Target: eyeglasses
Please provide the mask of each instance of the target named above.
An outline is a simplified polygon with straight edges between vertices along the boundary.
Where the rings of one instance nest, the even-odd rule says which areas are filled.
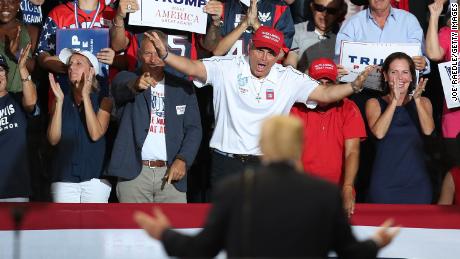
[[[334,15],[338,13],[339,11],[339,9],[338,8],[326,7],[322,5],[314,3],[312,3],[313,5],[314,10],[318,12],[326,12],[327,14]]]

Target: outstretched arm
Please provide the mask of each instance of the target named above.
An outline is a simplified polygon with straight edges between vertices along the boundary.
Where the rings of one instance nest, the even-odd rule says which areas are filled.
[[[429,5],[430,16],[428,29],[426,36],[426,54],[431,60],[438,61],[442,60],[445,54],[444,49],[440,46],[439,42],[438,31],[438,26],[439,18],[441,14],[443,9],[443,5],[442,1],[436,1]]]
[[[129,41],[125,35],[124,19],[126,18],[127,13],[131,12],[135,12],[139,10],[137,0],[120,0],[118,6],[115,16],[112,21],[113,25],[110,29],[109,34],[110,32],[111,46],[115,51],[121,51],[125,49],[128,45]],[[129,4],[129,10],[127,9]]]
[[[432,106],[430,101],[427,97],[422,97],[421,95],[425,89],[426,84],[428,79],[421,78],[419,83],[416,88],[412,97],[415,102],[421,128],[423,134],[429,136],[427,135],[431,135],[435,128],[434,121],[432,113]]]
[[[37,94],[36,87],[33,81],[29,78],[30,74],[27,68],[27,64],[28,56],[32,47],[30,43],[23,49],[18,62],[18,67],[22,83],[23,91],[22,105],[27,112],[31,112],[33,111],[37,101]]]
[[[391,87],[391,86],[397,85],[396,78],[394,82],[389,82],[391,91],[393,91],[393,97],[390,101],[384,112],[382,113],[378,100],[374,98],[367,100],[365,109],[368,125],[370,129],[373,134],[377,139],[381,139],[385,137],[388,131],[393,117],[397,106],[398,100],[400,96],[400,92],[399,87]]]
[[[50,109],[51,116],[48,127],[47,136],[49,143],[54,146],[59,142],[61,138],[62,120],[62,111],[63,107],[64,95],[59,84],[55,80],[53,74],[49,73],[49,78],[50,86],[55,96],[55,102],[54,106]]]
[[[340,84],[328,86],[321,84],[316,87],[310,95],[309,98],[310,101],[314,101],[322,103],[330,103],[338,101],[354,93],[360,92],[364,86],[364,82],[369,74],[374,68],[374,66],[368,66],[353,82],[345,84]]]
[[[225,55],[248,28],[252,27],[256,31],[261,25],[258,18],[257,9],[257,0],[251,0],[249,8],[245,18],[235,29],[219,41],[213,53],[214,55],[219,56]]]
[[[202,82],[207,82],[207,76],[206,69],[203,63],[199,60],[193,60],[183,57],[179,56],[167,51],[167,49],[157,34],[154,32],[150,34],[145,32],[144,35],[148,37],[155,47],[158,54],[165,62],[168,65],[182,73],[197,79]]]
[[[200,39],[201,46],[205,49],[211,52],[214,50],[221,39],[221,34],[220,30],[221,24],[221,17],[223,12],[224,6],[222,2],[215,0],[209,0],[205,6],[203,10],[211,16],[211,23],[209,24],[205,35],[204,35]]]
[[[105,97],[102,100],[97,114],[95,113],[90,95],[91,91],[94,74],[94,70],[95,69],[91,68],[91,74],[89,75],[82,74],[82,78],[79,83],[82,90],[82,99],[84,104],[84,108],[86,124],[87,129],[90,137],[92,141],[97,141],[106,133],[109,123],[112,106],[112,102],[109,98]]]

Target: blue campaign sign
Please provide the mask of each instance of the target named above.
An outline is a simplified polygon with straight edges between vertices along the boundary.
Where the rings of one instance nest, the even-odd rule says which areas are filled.
[[[69,48],[81,50],[86,50],[96,55],[101,49],[109,47],[109,29],[103,29],[99,28],[97,29],[57,29],[56,36],[56,55],[60,55],[59,54],[63,48]],[[107,78],[108,72],[108,65],[101,65],[101,75]]]

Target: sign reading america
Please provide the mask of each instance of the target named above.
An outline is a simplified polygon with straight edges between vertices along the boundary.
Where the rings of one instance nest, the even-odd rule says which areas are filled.
[[[203,8],[206,4],[206,0],[139,0],[140,10],[129,15],[129,24],[134,25],[156,27],[180,30],[194,32],[202,34],[206,34],[207,15],[203,10]]]

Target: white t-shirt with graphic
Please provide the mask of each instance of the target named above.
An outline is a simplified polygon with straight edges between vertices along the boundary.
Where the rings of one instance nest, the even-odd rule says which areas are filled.
[[[144,142],[142,150],[142,160],[161,160],[166,161],[167,159],[165,135],[165,101],[164,103],[165,94],[164,77],[163,80],[159,81],[155,87],[151,87],[151,105],[150,120],[150,124],[147,136]]]
[[[213,84],[213,101],[216,123],[213,135],[210,142],[210,147],[227,153],[240,154],[261,155],[259,144],[259,136],[261,124],[265,119],[275,115],[288,114],[295,101],[305,103],[310,107],[315,107],[316,103],[308,101],[308,97],[318,84],[315,80],[291,67],[284,67],[276,63],[265,78],[259,79],[253,76],[249,66],[248,57],[240,56],[213,57],[203,60],[207,74],[207,84]],[[201,82],[194,81],[197,87],[203,86]]]

